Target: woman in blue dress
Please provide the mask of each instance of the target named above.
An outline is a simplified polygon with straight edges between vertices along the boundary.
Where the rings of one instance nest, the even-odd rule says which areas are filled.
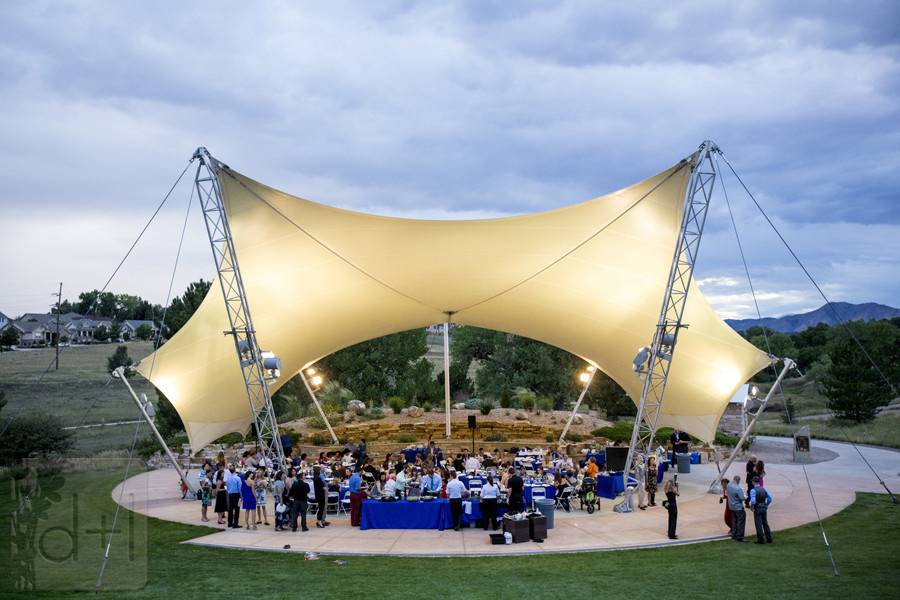
[[[244,510],[244,516],[245,528],[251,529],[251,518],[252,520],[252,529],[257,530],[255,516],[257,501],[256,503],[255,484],[256,484],[254,472],[250,470],[243,479],[241,487],[241,494],[242,506]]]

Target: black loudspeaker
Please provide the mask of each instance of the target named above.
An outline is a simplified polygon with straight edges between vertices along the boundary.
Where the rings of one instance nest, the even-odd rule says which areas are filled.
[[[476,429],[476,416],[474,415],[469,415],[468,418],[468,428],[471,429]]]
[[[606,468],[610,471],[620,471],[624,470],[628,452],[628,447],[606,446],[605,450],[606,458]]]

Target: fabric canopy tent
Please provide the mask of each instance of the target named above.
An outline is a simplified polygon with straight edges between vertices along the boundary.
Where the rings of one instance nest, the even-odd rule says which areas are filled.
[[[643,383],[631,370],[636,349],[649,344],[656,325],[679,230],[691,162],[689,158],[655,176],[617,192],[576,205],[531,215],[482,220],[446,221],[393,218],[348,211],[294,197],[256,182],[222,165],[218,177],[260,346],[282,358],[282,374],[273,391],[304,367],[346,346],[387,334],[447,321],[515,333],[560,347],[592,363],[618,382],[637,403]],[[247,431],[253,421],[232,339],[222,333],[229,327],[221,290],[215,283],[194,315],[173,338],[138,365],[138,370],[168,397],[183,420],[193,449],[197,450],[226,433]],[[659,425],[678,427],[707,442],[713,438],[722,411],[737,388],[770,362],[768,358],[719,319],[697,288],[691,290],[684,319],[690,326],[680,333]]]

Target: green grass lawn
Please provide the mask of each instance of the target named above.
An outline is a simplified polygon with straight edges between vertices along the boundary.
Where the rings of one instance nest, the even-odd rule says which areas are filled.
[[[41,377],[55,355],[52,348],[0,353],[0,385],[6,392],[7,405],[4,410],[7,415],[14,414],[23,408],[26,412],[43,411],[59,416],[65,425],[138,419],[137,408],[122,384],[114,381],[108,383],[107,359],[116,349],[117,344],[96,344],[61,349],[59,371],[51,369]],[[89,454],[102,449],[127,447],[130,442],[131,426],[79,430],[76,436],[76,452]],[[136,361],[150,353],[152,346],[150,342],[128,342],[129,355]],[[152,387],[141,377],[134,377],[132,381],[137,393],[145,392],[153,400]]]
[[[900,448],[900,416],[894,415],[886,415],[877,417],[871,422],[859,424],[846,424],[843,428],[837,423],[831,420],[823,421],[800,421],[792,426],[783,423],[777,419],[761,419],[754,429],[754,434],[762,435],[791,436],[800,426],[809,425],[813,439],[824,439],[845,442],[849,439],[854,442],[866,444]]]
[[[302,555],[184,546],[178,542],[209,532],[201,528],[146,519],[124,510],[107,572],[108,598],[246,597],[251,598],[340,598],[368,594],[389,598],[418,598],[435,595],[457,598],[578,598],[664,595],[683,598],[744,596],[830,598],[895,598],[900,580],[900,553],[896,552],[900,530],[900,510],[883,495],[860,494],[853,506],[824,522],[842,576],[833,577],[815,524],[776,534],[775,544],[763,547],[724,541],[661,549],[519,557],[475,558],[412,558],[346,557],[347,565],[337,567],[330,556],[317,561],[304,561]],[[121,476],[122,463],[112,463],[88,473],[66,472],[62,488],[52,491],[54,478],[45,478],[41,483],[54,497],[47,519],[38,523],[37,539],[52,526],[79,530],[77,557],[51,564],[41,556],[63,557],[73,544],[59,529],[45,536],[34,569],[40,584],[57,588],[30,596],[52,598],[86,596],[92,591],[65,593],[74,587],[91,590],[103,554],[99,535],[94,532],[110,524],[114,506],[108,492]],[[10,586],[9,564],[2,564],[1,586]],[[0,506],[5,518],[14,501],[6,494]],[[77,524],[72,523],[73,504],[79,506]],[[0,560],[10,561],[6,548]]]

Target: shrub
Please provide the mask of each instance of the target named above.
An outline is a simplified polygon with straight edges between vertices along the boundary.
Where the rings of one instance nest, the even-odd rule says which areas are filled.
[[[21,459],[33,457],[45,458],[65,455],[72,449],[74,442],[72,432],[63,429],[62,421],[53,415],[42,413],[36,413],[28,415],[20,415],[16,418],[10,417],[4,422],[0,422],[0,430],[6,429],[0,440],[0,464],[12,464]]]
[[[552,411],[554,407],[553,399],[545,396],[542,396],[536,399],[535,406],[538,412],[543,411],[547,412]]]
[[[318,413],[313,415],[309,416],[304,419],[307,425],[312,428],[317,429],[325,429],[326,426],[324,421]]]
[[[615,421],[612,426],[602,427],[592,431],[592,435],[595,437],[602,437],[612,441],[630,441],[633,425],[634,424],[626,421]]]
[[[398,435],[397,439],[399,443],[412,443],[416,441],[416,437],[412,434],[408,433],[403,433]]]
[[[217,444],[232,445],[242,442],[244,438],[238,433],[230,433],[222,436],[214,440],[213,444]],[[300,437],[300,434],[295,432],[287,432],[290,434]]]
[[[490,400],[482,400],[479,405],[480,413],[485,416],[490,414],[494,407],[494,403]]]
[[[320,402],[327,413],[335,412],[340,414],[345,409],[349,401],[353,399],[353,393],[349,390],[345,388],[337,381],[327,381],[324,385],[319,395]]]
[[[507,441],[507,437],[501,433],[491,433],[484,437],[484,440],[490,442],[503,442]]]
[[[132,359],[128,354],[127,346],[121,345],[116,348],[114,353],[107,358],[107,369],[111,372],[120,366],[125,367],[130,367],[133,363]],[[126,369],[125,376],[129,375]]]
[[[375,407],[368,409],[359,415],[362,420],[377,420],[385,418],[384,411],[379,407]]]
[[[324,446],[329,445],[330,437],[323,433],[316,433],[312,435],[311,440],[312,445],[317,446]]]
[[[555,442],[558,438],[559,437],[553,434],[547,434],[545,437],[545,441],[549,443]]]
[[[524,388],[519,388],[516,393],[516,397],[521,407],[526,410],[532,410],[534,409],[537,398],[535,393]]]
[[[566,438],[567,439],[572,442],[577,443],[583,441],[584,437],[580,434],[573,432],[568,432]]]
[[[400,414],[401,410],[405,407],[405,402],[402,397],[396,396],[392,396],[387,399],[387,404],[392,410],[394,414]]]
[[[505,386],[501,389],[499,401],[500,407],[505,408],[511,408],[513,403],[513,396],[511,392],[507,386]]]

